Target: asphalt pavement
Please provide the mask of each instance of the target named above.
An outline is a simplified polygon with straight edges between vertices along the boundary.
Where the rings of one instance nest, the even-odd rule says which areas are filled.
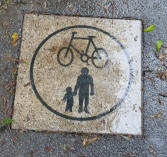
[[[160,39],[167,45],[167,0],[84,0],[31,0],[27,1],[15,0],[9,3],[7,7],[6,5],[0,7],[0,120],[4,117],[3,99],[6,98],[8,107],[10,113],[13,104],[14,98],[15,79],[19,54],[19,49],[21,40],[17,41],[17,46],[12,46],[11,41],[11,37],[14,32],[17,32],[21,38],[21,34],[23,17],[24,12],[43,12],[61,15],[67,15],[114,18],[120,18],[142,19],[144,27],[154,24],[157,28],[153,31],[143,33],[142,69],[143,75],[143,127],[144,135],[141,137],[130,137],[106,135],[102,136],[97,140],[91,144],[85,147],[82,146],[83,139],[90,135],[82,135],[62,133],[53,133],[28,131],[12,130],[12,133],[16,141],[13,145],[8,127],[0,128],[0,157],[167,157],[167,98],[158,95],[161,93],[167,93],[167,82],[158,77],[157,71],[165,68],[166,61],[161,61],[155,54],[155,42]],[[159,117],[153,116],[161,113]],[[166,51],[163,47],[162,52]]]

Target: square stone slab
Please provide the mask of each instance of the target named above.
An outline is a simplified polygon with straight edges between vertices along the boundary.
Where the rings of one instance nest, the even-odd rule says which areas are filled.
[[[22,40],[20,56],[20,62],[18,71],[17,82],[15,97],[12,128],[26,130],[26,129],[42,131],[43,130],[69,132],[98,133],[142,135],[141,94],[141,39],[142,25],[140,20],[127,20],[81,17],[74,17],[50,15],[25,14],[23,26]]]

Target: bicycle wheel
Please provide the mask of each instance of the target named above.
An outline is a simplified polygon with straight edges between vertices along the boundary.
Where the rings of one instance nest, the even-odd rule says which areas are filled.
[[[103,68],[107,65],[108,61],[108,55],[105,49],[101,48],[97,48],[93,53],[91,58],[92,60],[92,64],[97,68]]]
[[[67,66],[71,64],[73,60],[74,56],[73,55],[72,49],[71,51],[70,47],[67,53],[67,49],[69,48],[66,47],[64,47],[60,49],[57,55],[57,60],[59,64],[63,66]]]

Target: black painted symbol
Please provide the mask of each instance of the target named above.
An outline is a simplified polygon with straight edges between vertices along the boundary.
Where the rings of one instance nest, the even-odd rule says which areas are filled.
[[[77,91],[79,90],[79,107],[78,111],[80,114],[83,110],[84,109],[85,112],[88,113],[89,113],[88,107],[89,101],[89,95],[90,93],[90,95],[94,95],[94,85],[92,76],[89,75],[88,72],[89,74],[89,69],[85,67],[86,68],[82,68],[81,70],[81,74],[82,75],[78,76],[74,91],[74,96],[77,95]],[[89,87],[91,88],[91,92],[89,93],[89,88]],[[83,107],[83,103],[85,103],[84,107]]]
[[[93,38],[96,38],[96,36],[80,37],[76,37],[74,36],[78,33],[76,32],[72,32],[71,38],[69,42],[69,45],[66,47],[61,48],[58,53],[57,58],[59,64],[63,66],[70,66],[68,65],[72,64],[74,57],[74,49],[79,55],[80,53],[80,57],[81,61],[88,64],[89,59],[91,59],[93,65],[97,68],[103,68],[107,65],[108,61],[108,55],[105,49],[103,48],[97,48],[96,44],[94,43]],[[85,52],[83,50],[82,52],[75,47],[72,43],[73,40],[88,40],[88,43]],[[94,48],[94,50],[91,56],[88,55],[88,51],[90,46],[90,44],[92,44]]]
[[[84,111],[89,114],[88,106],[89,102],[89,93],[92,97],[94,94],[94,85],[92,76],[89,75],[89,69],[85,67],[81,69],[81,74],[78,76],[74,91],[73,93],[71,87],[67,87],[66,90],[66,94],[64,96],[63,101],[67,103],[66,104],[65,112],[69,111],[72,112],[72,108],[74,104],[74,101],[73,96],[76,96],[79,89],[79,96],[78,94],[79,101],[79,105],[78,112],[80,113]],[[89,90],[91,87],[91,91]],[[85,104],[84,106],[82,105]]]
[[[111,113],[121,105],[124,100],[127,96],[129,91],[130,90],[133,77],[133,73],[132,64],[130,61],[130,57],[129,57],[128,53],[125,48],[118,39],[109,33],[99,28],[91,26],[81,25],[75,25],[77,26],[72,26],[66,27],[56,31],[49,35],[40,43],[35,52],[32,58],[31,64],[30,67],[30,79],[33,91],[41,103],[50,111],[61,117],[72,120],[83,121],[93,120],[98,119],[106,115]],[[40,93],[39,93],[35,84],[34,77],[34,69],[35,61],[38,55],[39,52],[40,54],[40,50],[45,43],[51,38],[62,32],[72,29],[78,29],[78,28],[82,29],[86,31],[87,29],[92,30],[103,33],[103,34],[107,36],[112,40],[121,48],[123,53],[124,53],[129,66],[129,78],[125,91],[123,95],[120,99],[116,104],[112,104],[112,107],[108,110],[106,110],[106,111],[93,116],[81,117],[83,116],[78,117],[70,116],[62,113],[56,110],[49,105],[43,97],[41,97]]]
[[[65,102],[66,100],[67,104],[66,102],[66,107],[65,111],[67,112],[68,111],[72,112],[72,108],[74,103],[73,96],[72,88],[71,87],[67,87],[66,90],[66,94],[64,96],[63,101]]]

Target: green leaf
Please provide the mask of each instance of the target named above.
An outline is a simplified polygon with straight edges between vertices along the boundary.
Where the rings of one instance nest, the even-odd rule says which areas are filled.
[[[20,5],[18,4],[23,4],[23,5],[27,4],[27,2],[22,0],[16,0],[15,4]]]
[[[158,52],[163,44],[163,41],[162,40],[158,40],[156,44],[156,49]]]
[[[64,151],[68,150],[67,149],[67,145],[65,143],[63,147]]]
[[[9,124],[13,122],[13,119],[9,118],[3,118],[0,122],[1,125],[5,125]]]
[[[152,25],[144,29],[144,32],[146,32],[154,30],[156,27],[155,25]]]
[[[6,1],[7,6],[10,2],[10,0],[6,0]]]

